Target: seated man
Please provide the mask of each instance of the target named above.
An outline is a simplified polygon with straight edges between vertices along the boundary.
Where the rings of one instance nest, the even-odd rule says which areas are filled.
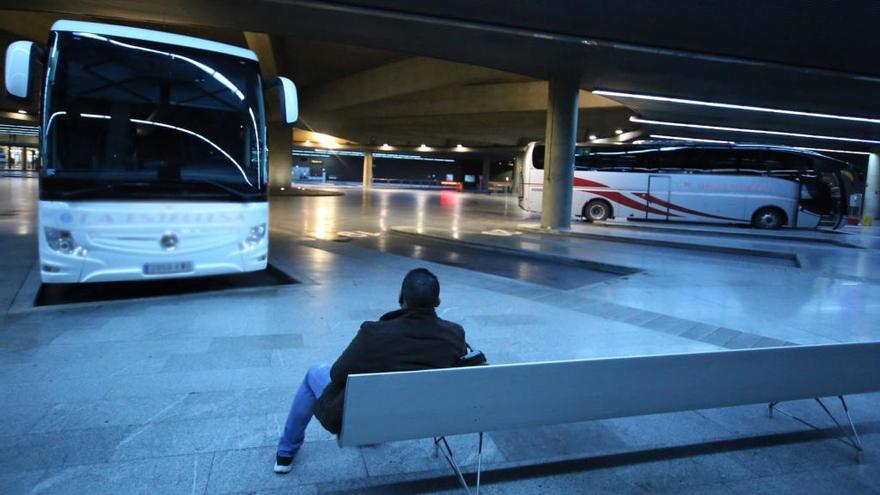
[[[364,322],[355,337],[332,367],[325,365],[315,365],[309,369],[295,396],[278,446],[274,470],[277,474],[291,472],[293,459],[304,442],[305,430],[313,414],[328,431],[338,435],[341,429],[344,393],[348,374],[401,371],[451,367],[466,353],[465,333],[461,325],[438,318],[434,309],[440,304],[439,283],[435,275],[423,267],[408,272],[402,283],[399,299],[400,309],[383,315],[377,322]]]

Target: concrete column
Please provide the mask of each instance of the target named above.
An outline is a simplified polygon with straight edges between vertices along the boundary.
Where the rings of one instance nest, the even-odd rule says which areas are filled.
[[[863,204],[863,215],[866,219],[870,215],[873,226],[880,224],[880,149],[872,149],[869,156],[864,199]]]
[[[489,184],[491,172],[491,162],[489,156],[484,156],[482,160],[482,178],[483,176],[482,188],[485,192],[489,190]]]
[[[292,179],[292,139],[293,132],[291,128],[285,127],[281,122],[271,121],[267,123],[268,144],[269,148],[268,154],[269,168],[269,192],[279,191],[282,187],[289,190]]]
[[[563,76],[550,79],[545,139],[544,178],[542,205],[541,227],[551,229],[569,229],[571,224],[574,174],[574,157],[576,142],[578,100],[580,79],[575,76]]]
[[[373,155],[371,151],[365,151],[363,161],[363,188],[371,188],[373,180]]]

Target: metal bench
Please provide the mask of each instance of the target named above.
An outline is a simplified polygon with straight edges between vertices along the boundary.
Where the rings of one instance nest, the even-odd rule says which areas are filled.
[[[352,375],[348,378],[339,446],[345,447],[411,439],[434,438],[467,493],[471,491],[444,437],[452,434],[479,433],[476,490],[479,494],[483,432],[613,418],[753,404],[769,404],[770,416],[782,401],[816,399],[841,430],[861,461],[863,449],[843,395],[880,391],[880,342],[868,343],[798,346],[712,352],[530,363],[405,372]],[[837,396],[845,409],[847,428],[836,420],[820,398]]]

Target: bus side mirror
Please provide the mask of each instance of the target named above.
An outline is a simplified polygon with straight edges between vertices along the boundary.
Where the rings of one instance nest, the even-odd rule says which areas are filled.
[[[5,86],[9,95],[15,98],[26,101],[30,99],[31,79],[34,65],[33,63],[37,56],[39,49],[34,42],[26,41],[15,41],[9,45],[6,52],[5,65]]]
[[[277,77],[277,83],[282,88],[279,92],[281,109],[282,113],[283,121],[285,125],[292,126],[298,119],[298,100],[296,86],[290,79],[283,77]]]

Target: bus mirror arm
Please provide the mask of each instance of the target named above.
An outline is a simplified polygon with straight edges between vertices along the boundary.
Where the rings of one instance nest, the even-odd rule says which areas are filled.
[[[30,41],[15,41],[8,46],[6,52],[4,76],[5,87],[9,96],[27,104],[31,98],[31,91],[35,62],[43,59],[43,49],[35,43]]]
[[[277,77],[270,83],[266,85],[266,90],[277,86],[280,87],[279,96],[281,110],[283,118],[283,123],[288,126],[292,126],[298,119],[299,110],[298,109],[298,103],[297,90],[295,84],[289,79],[285,77]]]

